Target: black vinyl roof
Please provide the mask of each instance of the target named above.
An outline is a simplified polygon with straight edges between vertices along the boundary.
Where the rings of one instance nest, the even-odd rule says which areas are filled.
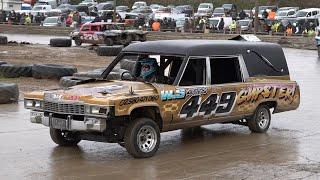
[[[123,49],[122,52],[127,53],[136,53],[159,54],[171,55],[186,56],[210,56],[233,55],[237,55],[241,54],[243,57],[247,67],[250,76],[266,75],[270,76],[289,75],[289,73],[285,57],[282,49],[280,45],[271,43],[261,42],[252,42],[229,40],[162,40],[158,41],[150,41],[132,44]],[[247,53],[247,50],[255,51],[265,57],[276,67],[283,70],[283,72],[277,72],[265,64],[256,54],[252,53]]]

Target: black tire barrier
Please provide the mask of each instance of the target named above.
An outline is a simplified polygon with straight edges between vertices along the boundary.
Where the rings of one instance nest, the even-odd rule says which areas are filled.
[[[60,79],[59,84],[62,87],[71,87],[76,85],[83,84],[89,82],[90,82],[94,79],[87,77],[81,77],[69,76],[65,76]]]
[[[73,76],[78,77],[85,77],[94,78],[96,79],[101,77],[101,75],[105,69],[106,68],[98,68],[100,69],[91,70],[93,71],[83,72],[73,74]]]
[[[0,44],[2,45],[6,45],[8,42],[8,40],[6,36],[0,36]]]
[[[37,79],[59,79],[62,77],[67,76],[71,76],[75,73],[77,72],[77,68],[73,66],[64,65],[50,64],[35,64],[32,69],[32,76]]]
[[[19,90],[17,84],[11,83],[0,83],[0,104],[4,104],[8,103],[17,102],[19,98]]]
[[[136,62],[136,61],[126,59],[122,59],[120,62],[120,68],[123,69],[130,71],[128,72],[133,72]]]
[[[6,64],[8,63],[4,61],[0,61],[0,66],[4,64]]]
[[[54,39],[50,39],[50,46],[53,47],[71,47],[72,43],[72,40],[71,39],[63,38],[52,38]]]
[[[0,67],[0,76],[7,78],[11,78],[26,77],[32,77],[32,71],[33,65],[18,65],[6,64],[2,64]]]
[[[96,52],[98,56],[116,56],[120,53],[124,46],[122,45],[119,45],[115,46],[101,46],[97,47],[97,48]]]

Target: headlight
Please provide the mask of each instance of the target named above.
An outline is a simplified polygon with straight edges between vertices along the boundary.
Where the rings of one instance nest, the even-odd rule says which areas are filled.
[[[24,102],[25,108],[29,108],[33,109],[32,108],[36,109],[40,109],[44,106],[43,105],[42,101],[38,100],[33,100],[28,99],[24,100]]]
[[[85,112],[86,114],[99,115],[107,115],[109,113],[110,109],[110,107],[106,107],[92,106],[85,106]]]
[[[34,107],[33,106],[33,102],[35,101],[31,100],[25,100],[24,102],[26,103],[24,103],[26,108]]]

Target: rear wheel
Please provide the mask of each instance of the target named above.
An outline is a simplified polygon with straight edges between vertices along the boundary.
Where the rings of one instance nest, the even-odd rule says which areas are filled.
[[[108,46],[113,46],[114,43],[112,39],[110,38],[105,38],[104,43]]]
[[[77,134],[73,132],[67,131],[63,131],[58,129],[50,128],[50,135],[52,140],[57,144],[61,146],[76,146],[81,140]]]
[[[271,120],[271,116],[269,107],[265,105],[261,105],[259,106],[258,106],[253,116],[249,119],[248,120],[248,126],[251,131],[257,133],[265,133],[268,129],[270,125]]]
[[[158,126],[152,119],[146,118],[138,118],[129,125],[126,130],[124,140],[124,144],[129,154],[136,158],[145,158],[153,156],[157,151],[159,147],[160,141],[160,131]]]

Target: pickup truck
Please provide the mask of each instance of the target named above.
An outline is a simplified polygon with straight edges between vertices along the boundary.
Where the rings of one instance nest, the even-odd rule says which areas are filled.
[[[184,128],[188,128],[217,123],[232,123],[247,126],[253,133],[265,133],[269,128],[271,121],[271,113],[278,113],[297,109],[300,102],[300,88],[296,81],[291,80],[285,57],[282,48],[276,44],[260,42],[243,42],[231,40],[218,41],[212,40],[164,40],[130,44],[125,48],[104,71],[99,79],[88,80],[75,86],[66,89],[25,93],[24,99],[25,108],[31,110],[31,122],[41,124],[50,128],[50,134],[53,142],[61,146],[75,146],[82,140],[116,143],[126,148],[129,153],[136,158],[144,158],[153,156],[158,150],[160,143],[160,133]],[[106,80],[109,73],[117,69],[122,61],[134,61],[134,68],[130,71],[123,71],[120,80]]]

